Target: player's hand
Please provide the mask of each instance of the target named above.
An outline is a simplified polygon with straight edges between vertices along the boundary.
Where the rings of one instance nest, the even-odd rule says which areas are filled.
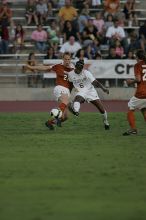
[[[109,94],[109,89],[105,88],[104,89],[103,91],[108,94]]]

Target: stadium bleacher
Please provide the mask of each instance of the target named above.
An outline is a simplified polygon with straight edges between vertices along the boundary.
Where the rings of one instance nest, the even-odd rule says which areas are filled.
[[[24,77],[24,74],[22,74],[21,69],[22,66],[25,62],[29,52],[34,49],[34,45],[31,41],[30,37],[30,33],[37,27],[35,25],[31,25],[27,26],[26,23],[25,14],[25,10],[26,0],[8,0],[6,1],[10,4],[10,8],[11,8],[13,12],[13,16],[12,18],[15,22],[16,23],[20,23],[22,24],[25,31],[26,36],[25,49],[21,51],[21,54],[19,54],[19,60],[17,54],[0,55],[0,68],[1,66],[0,75],[0,88],[3,84],[4,80],[4,78],[8,78],[12,76],[12,78],[18,77]],[[136,1],[137,7],[135,11],[137,13],[138,17],[139,25],[145,20],[146,20],[146,10],[144,6],[143,8],[143,4],[145,5],[143,1],[137,1],[139,0]],[[89,8],[91,16],[94,16],[95,12],[103,10],[101,6],[100,8]],[[57,8],[53,8],[53,16],[49,18],[52,19],[50,20],[55,19],[59,9]],[[138,30],[140,26],[132,26],[134,27],[124,26],[125,30],[133,29],[134,30]],[[43,56],[44,57],[45,56],[41,54],[41,55],[37,53],[36,55],[41,61]],[[106,50],[103,49],[103,57],[106,53]],[[120,1],[122,6],[126,1],[122,0],[124,1]],[[13,45],[11,42],[9,45],[10,49],[11,47],[12,49]],[[45,29],[48,26],[44,26]],[[11,63],[9,63],[9,60],[11,60]],[[3,60],[4,61],[6,62],[4,64]]]

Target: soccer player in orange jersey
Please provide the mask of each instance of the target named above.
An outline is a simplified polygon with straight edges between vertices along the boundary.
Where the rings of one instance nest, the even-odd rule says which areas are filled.
[[[68,103],[69,103],[70,92],[72,85],[68,80],[68,72],[69,72],[74,69],[72,68],[74,67],[72,63],[71,65],[71,57],[70,53],[66,52],[63,56],[63,63],[58,64],[51,66],[47,66],[43,65],[39,66],[31,66],[27,65],[28,68],[32,69],[48,71],[54,71],[56,74],[56,85],[54,89],[54,94],[57,100],[58,102],[59,100],[59,108],[63,113],[63,115],[61,121],[65,121],[67,118],[67,111],[66,111]],[[44,124],[51,130],[55,129],[53,125],[56,123],[55,119],[50,119],[52,120],[49,120]],[[58,124],[56,125],[61,126],[61,124],[58,118],[57,123]]]
[[[127,84],[130,85],[136,83],[137,83],[137,86],[135,94],[129,101],[128,103],[128,107],[129,109],[127,115],[127,119],[129,123],[130,127],[130,129],[123,133],[124,136],[137,134],[137,130],[135,122],[135,118],[134,113],[136,109],[138,109],[142,112],[145,122],[146,120],[146,55],[143,50],[138,50],[136,54],[137,63],[135,64],[134,69],[135,79],[129,79],[127,80]]]

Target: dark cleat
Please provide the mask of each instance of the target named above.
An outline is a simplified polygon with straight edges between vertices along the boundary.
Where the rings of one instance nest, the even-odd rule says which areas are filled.
[[[105,124],[104,126],[105,130],[110,130],[110,125],[109,124]]]
[[[47,121],[46,123],[45,121],[45,126],[50,130],[54,130],[54,128],[53,124],[52,124]]]
[[[79,112],[74,112],[74,115],[78,117],[79,116]]]
[[[103,121],[105,130],[110,130],[110,126],[107,120],[105,120]]]
[[[137,135],[137,130],[135,129],[129,129],[131,130],[127,130],[127,131],[123,133],[123,136],[136,135]]]
[[[62,123],[61,119],[57,118],[56,119],[56,124],[58,127],[62,127],[62,124],[61,121]]]

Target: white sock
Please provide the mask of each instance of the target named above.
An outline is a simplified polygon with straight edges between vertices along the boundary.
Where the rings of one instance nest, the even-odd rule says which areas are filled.
[[[108,122],[107,116],[107,112],[105,111],[106,112],[102,114],[104,123],[106,124],[110,124]]]
[[[80,108],[80,103],[78,102],[74,102],[73,107],[75,112],[79,112]]]

